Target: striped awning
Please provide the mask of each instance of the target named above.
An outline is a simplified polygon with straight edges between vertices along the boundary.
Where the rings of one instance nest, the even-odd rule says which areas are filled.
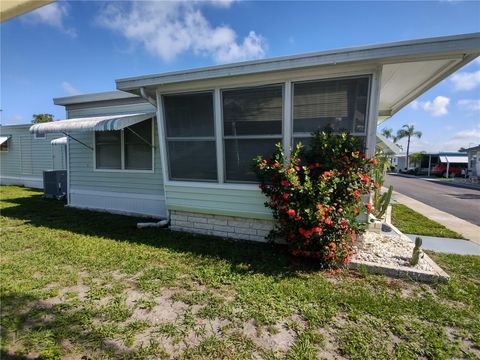
[[[37,124],[30,126],[30,132],[39,134],[52,133],[88,132],[91,131],[103,131],[120,130],[153,117],[155,113],[139,113],[135,114],[127,114],[104,116],[80,118],[63,120]]]
[[[464,164],[468,164],[468,157],[466,156],[439,156],[439,159],[441,163],[445,163]]]
[[[11,136],[0,136],[0,145],[1,145],[7,141],[10,137]]]
[[[66,137],[62,137],[54,139],[51,141],[51,145],[66,145],[68,140],[68,137],[64,136]]]

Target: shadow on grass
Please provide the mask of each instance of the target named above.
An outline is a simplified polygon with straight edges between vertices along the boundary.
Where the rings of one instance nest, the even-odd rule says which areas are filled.
[[[233,265],[245,263],[250,265],[250,271],[283,277],[296,276],[297,271],[316,271],[321,270],[316,262],[305,260],[299,261],[290,257],[286,251],[286,247],[277,244],[227,240],[212,236],[198,235],[187,233],[173,232],[167,229],[152,228],[136,229],[137,222],[149,221],[144,218],[133,217],[71,208],[65,207],[61,201],[45,199],[38,193],[31,195],[2,199],[6,206],[2,210],[2,216],[29,222],[32,226],[63,230],[79,234],[100,237],[117,241],[122,241],[147,245],[158,248],[166,248],[175,251],[225,260]]]
[[[114,339],[104,329],[105,323],[99,322],[97,313],[84,306],[76,306],[72,304],[63,303],[52,306],[40,298],[19,293],[10,292],[2,295],[2,342],[9,344],[0,350],[0,359],[61,359],[63,354],[71,352],[71,347],[75,346],[80,352],[84,351],[89,353],[99,351],[120,355],[126,358],[131,357],[135,352],[123,346],[121,341],[110,341]],[[13,344],[19,341],[26,347],[19,353]],[[96,357],[82,357],[82,359],[90,359]]]

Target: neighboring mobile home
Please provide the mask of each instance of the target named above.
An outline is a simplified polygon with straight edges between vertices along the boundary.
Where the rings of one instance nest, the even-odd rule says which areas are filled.
[[[59,170],[67,168],[67,161],[66,140],[61,133],[37,134],[32,134],[29,130],[32,124],[14,125],[0,126],[0,185],[18,185],[36,188],[43,188],[43,170]]]
[[[288,146],[307,141],[311,132],[330,124],[335,131],[346,130],[362,139],[368,156],[373,156],[375,149],[377,124],[387,119],[443,79],[480,55],[480,34],[463,35],[330,51],[123,79],[116,81],[118,92],[83,95],[55,99],[55,103],[66,107],[68,120],[35,125],[30,130],[35,134],[62,132],[68,134],[68,206],[151,216],[171,219],[171,229],[261,241],[272,226],[270,211],[264,207],[265,199],[259,190],[252,167],[252,157],[271,154],[276,143],[281,142],[288,153]]]

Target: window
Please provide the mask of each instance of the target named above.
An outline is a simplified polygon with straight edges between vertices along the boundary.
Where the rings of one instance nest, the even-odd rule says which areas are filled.
[[[216,142],[213,109],[213,93],[201,93],[164,96],[165,126],[168,157],[170,180],[207,181],[217,181]]]
[[[152,120],[150,119],[130,126],[122,130],[114,131],[107,131],[95,132],[95,155],[96,169],[107,170],[153,170],[153,153]]]
[[[335,132],[346,131],[358,136],[366,137],[366,122],[369,80],[368,76],[361,78],[315,81],[299,83],[294,83],[293,102],[293,134],[294,138],[293,143],[295,144],[309,137],[311,132],[318,130],[322,130],[329,125]]]
[[[225,165],[225,181],[230,182],[255,182],[256,178],[253,166],[253,159],[260,154],[266,157],[271,156],[275,149],[275,144],[282,141],[283,97],[283,89],[282,85],[223,91],[222,95]]]
[[[150,119],[149,121],[145,121],[135,124],[124,129],[124,145],[125,169],[140,170],[152,170],[152,122]]]
[[[44,133],[36,133],[38,132],[34,133],[34,139],[46,139],[46,134]]]

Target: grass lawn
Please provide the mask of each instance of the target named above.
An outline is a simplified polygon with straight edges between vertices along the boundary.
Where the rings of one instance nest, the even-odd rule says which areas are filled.
[[[429,236],[465,239],[462,235],[446,228],[446,227],[436,222],[431,220],[419,213],[402,204],[394,204],[392,207],[392,222],[401,232],[408,234],[413,234]]]
[[[270,245],[223,241],[217,238],[176,233],[160,229],[135,229],[135,218],[64,208],[60,202],[43,199],[38,191],[16,187],[1,187],[1,237],[0,246],[1,344],[2,358],[105,358],[248,359],[252,358],[279,359],[349,358],[354,359],[447,359],[456,358],[479,359],[480,352],[480,256],[431,255],[453,278],[448,284],[429,285],[371,275],[365,272],[321,271],[312,264],[294,262],[279,249]]]

